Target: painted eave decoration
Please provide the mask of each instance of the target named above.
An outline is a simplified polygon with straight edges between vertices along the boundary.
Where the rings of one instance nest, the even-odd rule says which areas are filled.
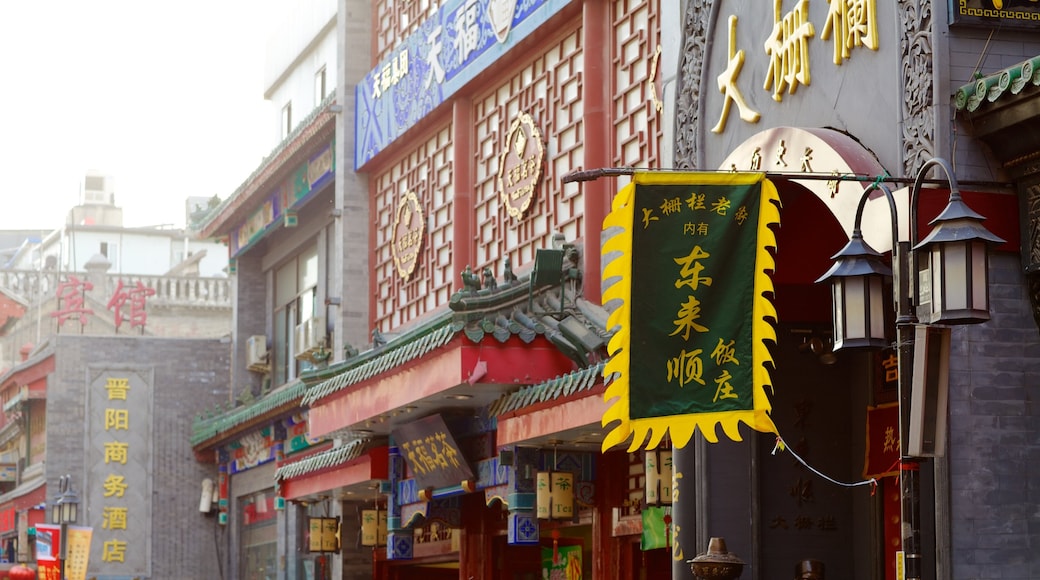
[[[609,286],[603,296],[604,304],[617,303],[607,327],[618,329],[607,346],[611,357],[603,369],[606,380],[614,376],[603,397],[610,405],[601,422],[609,430],[602,445],[604,451],[629,441],[628,450],[655,449],[667,433],[673,446],[683,448],[698,429],[708,442],[717,442],[716,428],[720,423],[727,437],[740,442],[739,425],[741,421],[757,431],[776,433],[765,388],[772,388],[767,365],[773,365],[765,340],[776,341],[776,310],[770,299],[775,261],[769,249],[777,246],[771,225],[780,223],[780,200],[775,186],[761,173],[702,173],[647,172],[634,174],[633,181],[619,192],[603,225],[610,238],[604,243],[603,256],[611,258],[602,275]]]

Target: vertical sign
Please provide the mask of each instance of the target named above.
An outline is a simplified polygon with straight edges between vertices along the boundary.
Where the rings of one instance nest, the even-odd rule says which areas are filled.
[[[604,270],[604,278],[621,278],[604,293],[604,302],[620,300],[622,305],[612,312],[608,326],[621,328],[610,344],[612,358],[605,367],[605,376],[617,375],[604,396],[612,405],[603,416],[603,425],[616,424],[603,443],[604,450],[631,439],[631,450],[656,448],[667,432],[676,447],[684,447],[698,427],[707,441],[717,442],[716,427],[721,424],[728,438],[741,441],[738,426],[742,422],[757,430],[775,433],[764,388],[771,382],[765,365],[772,360],[764,341],[777,339],[770,319],[776,319],[775,309],[767,297],[773,289],[768,273],[776,266],[770,251],[777,244],[770,225],[779,224],[779,198],[774,186],[760,173],[713,173],[709,174],[641,173],[616,198],[604,225],[614,235],[604,245],[603,255],[618,255]]]
[[[88,392],[86,453],[88,469],[87,501],[81,513],[88,514],[96,539],[91,548],[91,572],[100,576],[151,576],[152,496],[152,427],[153,423],[152,392],[153,377],[151,369],[110,367],[92,367],[88,369]]]

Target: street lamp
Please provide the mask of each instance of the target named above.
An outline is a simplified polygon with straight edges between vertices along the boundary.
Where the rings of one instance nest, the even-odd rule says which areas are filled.
[[[52,506],[52,523],[60,525],[60,548],[58,558],[59,562],[60,578],[65,579],[65,562],[68,552],[68,525],[76,523],[78,515],[78,506],[79,502],[77,494],[73,491],[71,483],[71,475],[64,475],[59,478],[58,494]]]
[[[834,349],[889,346],[885,336],[886,278],[894,277],[893,283],[897,336],[900,448],[900,478],[902,547],[905,560],[905,579],[921,578],[920,543],[920,519],[918,462],[908,453],[910,398],[913,381],[914,327],[915,323],[953,325],[982,323],[989,320],[988,282],[988,245],[1004,241],[982,226],[983,217],[970,209],[963,201],[949,165],[944,159],[934,158],[923,164],[910,193],[909,242],[898,241],[898,215],[892,192],[882,183],[873,183],[864,191],[859,201],[852,235],[847,245],[832,258],[836,262],[817,282],[830,281],[832,285],[834,328]],[[892,270],[883,262],[881,255],[863,240],[861,224],[864,207],[870,193],[877,190],[884,194],[890,210],[892,243]],[[926,238],[917,243],[918,201],[923,182],[931,167],[941,167],[950,186],[948,206],[929,224],[934,227]]]

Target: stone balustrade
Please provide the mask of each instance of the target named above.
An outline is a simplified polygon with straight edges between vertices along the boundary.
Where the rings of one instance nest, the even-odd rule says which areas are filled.
[[[125,291],[138,286],[138,282],[156,292],[147,299],[150,306],[162,306],[231,308],[231,282],[229,278],[217,278],[102,274],[103,284],[97,284],[97,274],[62,272],[60,276],[60,281],[67,281],[70,275],[75,276],[80,280],[94,280],[93,294],[98,300],[106,301],[115,294],[121,280]],[[30,305],[55,297],[59,284],[59,273],[51,271],[18,270],[1,270],[0,275],[0,289]]]

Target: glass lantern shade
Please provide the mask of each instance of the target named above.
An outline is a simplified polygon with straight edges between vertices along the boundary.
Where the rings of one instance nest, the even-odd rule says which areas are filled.
[[[890,295],[891,268],[882,260],[882,255],[865,243],[860,232],[857,228],[847,245],[833,257],[835,261],[830,270],[816,282],[830,281],[832,290],[832,304],[834,351],[844,348],[885,347],[891,342],[886,339],[886,304]]]
[[[976,239],[931,245],[926,252],[918,253],[923,262],[919,272],[920,304],[918,315],[921,320],[930,323],[957,325],[982,323],[990,320],[988,290],[988,251],[986,242]]]
[[[67,523],[72,524],[76,523],[78,514],[78,505],[76,501],[67,498],[60,504],[61,510],[61,523]]]
[[[51,516],[51,524],[61,524],[61,500],[60,495],[51,506],[52,511]]]
[[[880,275],[835,277],[832,282],[834,349],[871,347],[882,348],[888,346],[890,341],[886,338],[885,311],[885,278]]]

